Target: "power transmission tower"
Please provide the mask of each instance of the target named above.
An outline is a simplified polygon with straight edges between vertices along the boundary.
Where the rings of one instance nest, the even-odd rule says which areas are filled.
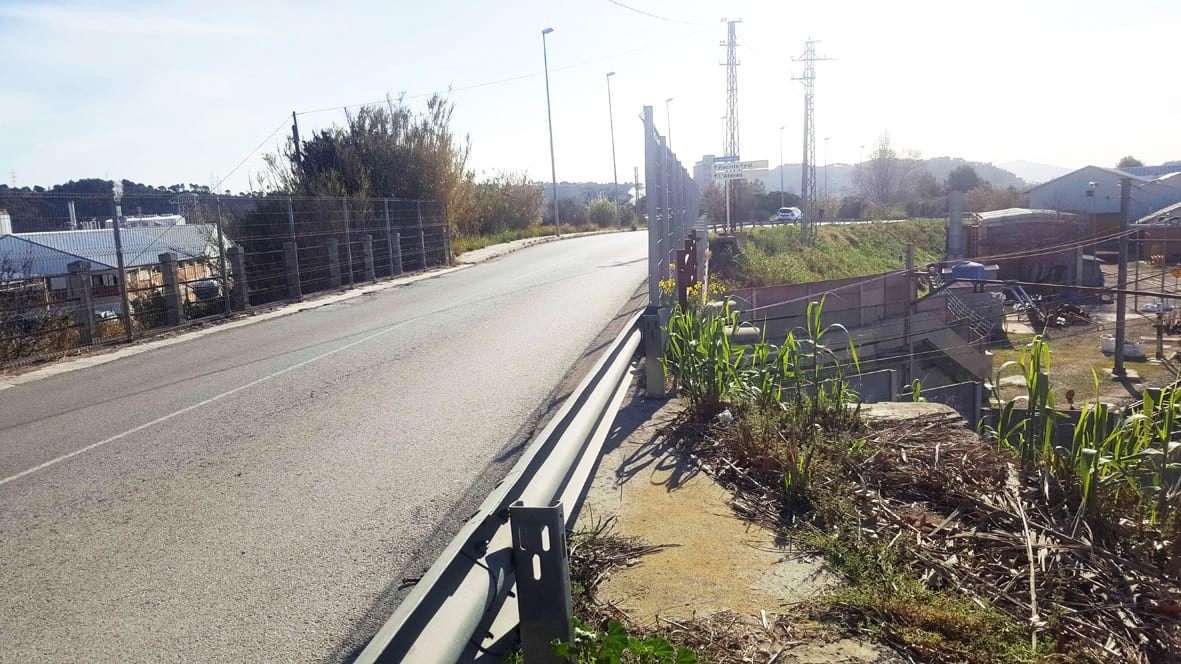
[[[739,130],[737,112],[737,67],[739,63],[736,54],[736,24],[742,20],[722,20],[727,23],[728,40],[719,44],[726,47],[727,59],[725,64],[727,81],[727,121],[724,151],[725,156],[736,156],[740,155],[739,138]]]
[[[805,241],[810,241],[815,233],[817,189],[816,178],[814,96],[815,61],[831,59],[817,57],[815,53],[816,40],[807,40],[803,55],[797,60],[804,63],[803,75],[792,79],[801,81],[805,89],[804,106],[804,126],[801,192],[803,212],[801,227],[802,236]]]

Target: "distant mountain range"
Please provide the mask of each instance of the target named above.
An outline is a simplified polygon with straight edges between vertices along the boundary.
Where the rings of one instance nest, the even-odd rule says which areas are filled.
[[[951,171],[958,166],[965,164],[972,166],[980,178],[988,182],[995,188],[1006,188],[1011,186],[1021,190],[1029,185],[1023,178],[1008,170],[989,163],[969,161],[961,158],[943,157],[919,159],[921,167],[938,181],[943,182]],[[827,176],[827,187],[830,194],[836,196],[848,194],[855,191],[854,175],[857,165],[839,163],[828,165],[827,169],[822,165],[817,165],[816,172],[818,194],[824,195]],[[786,192],[799,193],[801,183],[802,169],[801,164],[786,164],[781,167],[770,168],[766,175],[761,177],[766,191],[778,191],[780,187],[780,171],[782,168],[783,186]]]
[[[972,166],[979,177],[998,189],[1012,187],[1023,191],[1033,185],[1048,181],[1067,173],[1073,169],[1023,160],[1016,160],[997,165],[951,157],[934,157],[919,160],[922,168],[939,182],[944,182],[952,170],[963,164]],[[824,196],[827,176],[827,191],[834,196],[842,196],[855,192],[854,174],[857,168],[855,164],[833,163],[826,167],[818,165],[816,171],[818,192]],[[799,194],[802,166],[797,163],[772,168],[759,178],[768,192],[780,190],[780,172],[782,168],[783,187],[785,191]],[[559,199],[569,198],[585,202],[599,196],[609,197],[613,186],[609,183],[581,182],[558,182]],[[631,182],[619,182],[620,200],[627,200],[633,187]],[[543,188],[545,199],[549,200],[551,193],[551,183],[537,182]]]
[[[1044,183],[1066,174],[1074,169],[1024,160],[1014,160],[997,165],[1015,174],[1030,185]]]

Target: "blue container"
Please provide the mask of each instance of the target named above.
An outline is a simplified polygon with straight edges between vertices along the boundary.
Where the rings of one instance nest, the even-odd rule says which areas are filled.
[[[985,266],[979,263],[970,261],[957,264],[951,267],[951,274],[953,278],[960,279],[987,279],[989,278],[986,272]]]

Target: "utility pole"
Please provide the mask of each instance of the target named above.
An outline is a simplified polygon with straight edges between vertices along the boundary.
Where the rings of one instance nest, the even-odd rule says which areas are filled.
[[[816,201],[817,197],[816,174],[814,100],[815,61],[830,59],[817,57],[815,53],[816,40],[807,40],[803,55],[797,60],[804,63],[803,75],[792,79],[801,81],[805,89],[804,103],[803,152],[801,191],[803,210],[803,219],[801,225],[802,241],[810,242],[816,215]]]
[[[615,72],[611,71],[606,74],[608,98],[609,110],[609,121],[611,137],[611,148],[613,168],[613,198],[615,205],[615,213],[617,225],[622,229],[622,220],[619,213],[618,186],[618,180],[614,131],[613,122],[613,112],[610,81]]]
[[[541,31],[543,46],[543,63],[545,74],[545,82],[550,146],[553,202],[555,222],[555,235],[560,238],[560,223],[558,195],[556,176],[556,164],[554,150],[552,119],[548,73],[548,60],[546,36],[554,30],[547,27]]]
[[[736,54],[736,26],[741,20],[722,20],[727,23],[727,41],[719,43],[726,48],[727,57],[725,61],[727,86],[727,99],[726,132],[724,148],[724,156],[735,157],[740,156],[739,127],[737,113],[737,68],[739,64]]]
[[[904,332],[907,356],[907,383],[912,383],[915,377],[914,364],[914,357],[911,334],[912,330],[912,316],[913,304],[917,298],[917,290],[914,272],[915,268],[915,247],[913,243],[907,243],[905,250],[905,256],[907,275],[907,310],[904,325]]]
[[[297,164],[302,164],[301,144],[299,136],[298,127],[297,114],[293,109],[292,114],[292,133],[295,156]]]
[[[1164,320],[1163,320],[1165,296],[1166,292],[1165,287],[1165,281],[1166,275],[1169,271],[1168,266],[1168,236],[1162,227],[1161,242],[1161,253],[1162,257],[1159,290],[1161,296],[1159,300],[1160,304],[1157,314],[1156,343],[1156,357],[1159,361],[1164,359],[1163,339],[1164,327]]]
[[[636,209],[637,217],[639,216],[638,201],[640,194],[640,186],[638,166],[634,166],[634,194],[633,207]]]
[[[1127,237],[1131,182],[1131,178],[1122,178],[1120,200],[1121,234],[1119,240],[1119,258],[1117,280],[1117,286],[1120,290],[1117,296],[1117,303],[1114,360],[1113,375],[1117,378],[1126,378],[1126,370],[1124,364],[1124,347],[1126,335],[1126,302],[1128,246],[1128,241]]]
[[[779,129],[779,162],[780,178],[781,208],[785,207],[784,178],[783,141],[783,131],[786,127],[782,125]]]
[[[126,269],[120,231],[120,218],[122,214],[121,200],[123,193],[122,180],[116,180],[113,185],[112,198],[113,210],[112,227],[114,246],[116,254],[116,265],[118,272],[117,281],[119,289],[122,312],[121,318],[123,323],[125,336],[129,339],[133,336],[131,316],[126,279]]]

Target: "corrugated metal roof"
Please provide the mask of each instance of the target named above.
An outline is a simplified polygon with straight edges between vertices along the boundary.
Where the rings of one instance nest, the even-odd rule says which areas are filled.
[[[1127,177],[1139,182],[1147,182],[1153,178],[1138,175],[1119,169],[1088,165],[1033,187],[1029,191],[1033,191],[1047,186],[1057,181],[1071,176],[1081,171],[1089,169],[1095,169],[1106,172],[1121,178]]]
[[[1135,176],[1152,178],[1156,178],[1165,175],[1181,172],[1181,164],[1175,164],[1163,165],[1126,167],[1121,170]]]
[[[66,273],[70,262],[85,260],[91,264],[91,269],[96,271],[118,269],[113,229],[86,230],[24,233],[0,236],[0,263],[18,267],[20,272],[28,276],[43,276]],[[191,225],[154,228],[121,229],[120,234],[125,268],[133,268],[150,266],[159,263],[159,253],[174,252],[180,260],[217,256],[216,228],[210,224]],[[227,247],[232,246],[227,237]]]
[[[975,213],[975,217],[983,222],[994,222],[1004,220],[1013,220],[1025,217],[1050,217],[1066,219],[1070,219],[1077,216],[1073,214],[1054,210],[1044,209],[1008,208],[1006,209]]]
[[[1137,220],[1135,223],[1141,225],[1160,225],[1162,218],[1168,218],[1181,216],[1181,202],[1180,202],[1155,211]]]

